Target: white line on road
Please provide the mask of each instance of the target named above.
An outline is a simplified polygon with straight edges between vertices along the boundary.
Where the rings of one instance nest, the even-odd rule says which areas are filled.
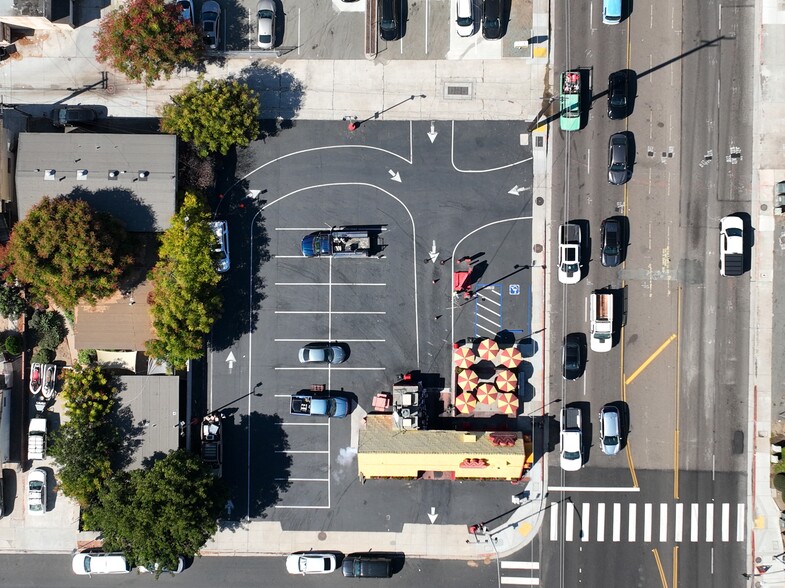
[[[285,421],[281,424],[284,426],[328,426],[328,422],[299,422]]]
[[[507,585],[516,585],[539,586],[539,578],[509,577],[501,577],[500,584]]]
[[[385,315],[387,311],[331,311],[274,311],[275,314],[328,314],[351,315]]]
[[[298,6],[297,33],[297,54],[300,55],[301,41],[301,10]]]
[[[273,342],[310,342],[314,340],[313,338],[275,338]],[[340,341],[345,343],[364,342],[386,342],[386,339],[349,339],[341,338]]]
[[[319,506],[315,505],[313,506],[309,506],[301,505],[303,506],[291,505],[274,505],[275,508],[282,509],[329,509],[330,507],[329,505],[323,506]]]
[[[275,478],[275,480],[280,481],[287,481],[308,482],[322,482],[320,483],[328,482],[329,478],[294,478],[290,477],[288,478]]]
[[[599,503],[597,506],[597,519],[596,540],[599,542],[604,542],[605,538],[605,503]]]
[[[565,516],[565,541],[573,541],[573,531],[574,515],[575,507],[571,502],[566,509]]]
[[[736,540],[740,542],[744,541],[745,533],[745,504],[740,502],[737,506],[737,519]]]
[[[651,542],[652,512],[652,503],[644,503],[644,542]]]
[[[637,508],[637,503],[629,503],[629,519],[628,538],[628,542],[633,542],[636,540]]]
[[[548,491],[559,492],[640,492],[640,487],[588,487],[560,486],[549,486]]]
[[[713,542],[713,528],[714,504],[712,503],[706,503],[706,536],[705,540],[710,543]]]
[[[487,328],[480,324],[477,324],[477,327],[486,331],[494,336],[498,334],[497,332]]]
[[[451,142],[451,164],[456,171],[460,173],[484,173],[497,171],[525,163],[532,160],[532,157],[494,168],[477,170],[459,169],[455,164],[454,154],[455,120],[452,121]]]
[[[331,287],[349,286],[353,287],[357,286],[386,287],[387,283],[333,283],[301,282],[276,282],[275,286],[333,286]]]
[[[585,542],[589,542],[590,533],[590,529],[589,525],[590,519],[590,503],[583,503],[581,510],[581,541]]]
[[[621,522],[621,503],[613,503],[613,516],[612,539],[613,542],[620,542]]]
[[[660,517],[659,542],[667,542],[668,518],[668,504],[663,502],[660,506]]]
[[[355,370],[360,371],[382,371],[387,368],[381,367],[346,367],[327,366],[323,367],[276,367],[275,370],[281,370],[285,371],[298,370],[312,371],[323,370],[336,370],[351,371]]]
[[[279,454],[329,454],[329,451],[325,450],[280,450],[275,452]]]
[[[273,255],[273,258],[288,259],[292,259],[296,258],[303,259],[308,259],[301,255]]]
[[[723,503],[721,511],[721,540],[728,543],[730,534],[730,503]]]
[[[589,174],[590,176],[591,170],[591,149],[587,149],[587,174]]]
[[[501,561],[501,569],[518,569],[539,570],[540,566],[539,562],[512,561]]]
[[[558,538],[558,524],[559,520],[558,516],[559,508],[559,502],[552,503],[551,509],[550,530],[550,540],[555,542]]]
[[[693,502],[691,505],[690,538],[690,542],[697,542],[699,537],[699,505]]]
[[[675,506],[675,514],[674,541],[678,543],[682,541],[683,533],[683,511],[684,503],[677,503]]]

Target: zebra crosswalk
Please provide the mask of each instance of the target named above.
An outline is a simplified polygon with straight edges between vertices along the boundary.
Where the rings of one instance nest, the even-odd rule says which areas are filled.
[[[506,585],[533,586],[539,586],[539,573],[540,565],[538,562],[526,561],[501,560],[500,565],[502,570],[499,584]]]
[[[633,542],[641,540],[646,543],[689,542],[744,542],[746,534],[746,504],[714,503],[641,503],[576,503],[561,501],[549,505],[550,515],[548,540],[557,541],[561,538],[566,541]]]

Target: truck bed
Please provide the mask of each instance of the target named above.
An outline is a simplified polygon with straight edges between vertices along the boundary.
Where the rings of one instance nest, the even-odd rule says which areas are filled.
[[[333,254],[338,255],[342,254],[367,255],[371,246],[370,238],[367,232],[337,232],[332,235]]]
[[[581,411],[577,408],[569,407],[562,410],[562,430],[581,430]]]
[[[301,395],[292,395],[290,401],[290,413],[296,415],[311,415],[311,403],[312,397]]]

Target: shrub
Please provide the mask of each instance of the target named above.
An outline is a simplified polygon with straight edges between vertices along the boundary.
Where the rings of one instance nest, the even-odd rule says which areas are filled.
[[[67,330],[64,319],[58,312],[52,311],[35,311],[29,323],[30,327],[36,331],[39,346],[51,349],[56,349],[66,336]]]
[[[779,473],[774,476],[773,485],[775,489],[781,492],[785,492],[785,473]]]
[[[36,363],[43,363],[45,364],[53,362],[56,356],[56,352],[53,350],[48,348],[38,347],[31,357],[31,362]]]
[[[23,344],[21,335],[15,333],[10,335],[5,341],[5,350],[10,354],[15,356],[20,354],[23,349]]]
[[[83,366],[89,366],[96,361],[97,357],[97,352],[93,349],[82,349],[78,351],[77,359],[79,364]]]
[[[12,320],[16,320],[24,313],[27,308],[27,303],[21,295],[22,291],[18,286],[4,284],[0,286],[0,314]]]

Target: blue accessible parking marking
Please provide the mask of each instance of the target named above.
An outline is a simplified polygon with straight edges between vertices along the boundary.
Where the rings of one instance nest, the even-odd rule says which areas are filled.
[[[509,295],[519,295],[520,293],[520,285],[518,284],[510,284],[508,289]]]

